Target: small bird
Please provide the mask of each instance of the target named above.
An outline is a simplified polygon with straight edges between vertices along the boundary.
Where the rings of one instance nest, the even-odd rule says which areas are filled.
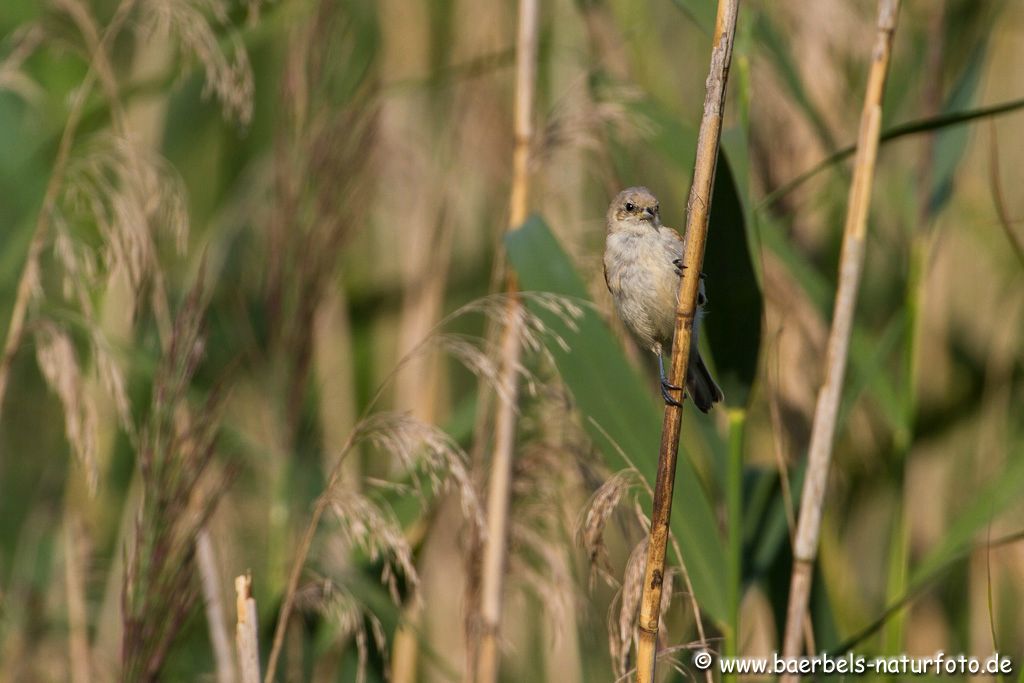
[[[683,267],[684,241],[675,230],[661,225],[658,200],[646,187],[630,187],[619,193],[609,206],[606,217],[607,232],[604,259],[604,276],[619,315],[639,341],[658,357],[662,396],[668,405],[681,405],[666,390],[680,388],[669,383],[664,367],[663,351],[672,347],[679,283]],[[724,400],[724,394],[711,376],[697,349],[697,334],[706,299],[702,274],[699,288],[697,313],[694,319],[686,385],[687,393],[702,412],[707,413],[714,403]]]

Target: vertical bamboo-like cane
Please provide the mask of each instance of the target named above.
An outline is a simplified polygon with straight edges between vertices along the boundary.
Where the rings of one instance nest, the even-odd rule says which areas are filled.
[[[864,259],[867,219],[881,124],[881,106],[900,0],[880,0],[876,36],[859,130],[854,172],[849,194],[840,265],[839,281],[827,351],[825,380],[817,399],[808,456],[808,468],[803,489],[794,548],[794,558],[783,651],[785,657],[795,657],[801,654],[803,625],[810,592],[812,572],[818,544],[825,492],[853,322],[854,312]],[[785,676],[782,681],[794,681],[796,676]]]
[[[500,343],[501,371],[499,379],[504,399],[498,402],[495,423],[495,441],[489,481],[487,512],[487,535],[485,541],[481,581],[480,640],[475,670],[477,683],[493,683],[497,680],[500,658],[499,637],[504,581],[512,466],[516,420],[516,405],[518,393],[517,370],[521,353],[520,336],[522,320],[519,310],[521,303],[516,295],[518,282],[514,271],[509,270],[505,289],[509,295],[505,329]],[[528,189],[529,154],[533,130],[532,115],[536,82],[538,33],[538,0],[519,0],[514,120],[514,152],[508,230],[515,229],[526,219],[528,205]]]
[[[670,381],[677,386],[685,386],[687,362],[692,344],[692,332],[719,146],[727,80],[735,33],[739,0],[719,0],[716,40],[712,50],[703,114],[698,136],[695,167],[687,208],[687,235],[683,273],[681,277],[671,362]],[[654,679],[661,598],[682,413],[679,407],[666,404],[654,495],[645,575],[641,598],[637,655],[637,683],[651,683]]]

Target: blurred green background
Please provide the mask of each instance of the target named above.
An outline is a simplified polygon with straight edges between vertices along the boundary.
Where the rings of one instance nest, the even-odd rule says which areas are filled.
[[[537,344],[524,355],[502,630],[502,681],[606,681],[624,667],[621,584],[651,502],[639,479],[653,480],[660,425],[653,360],[630,340],[613,314],[601,273],[605,207],[621,187],[644,183],[659,196],[665,223],[682,230],[715,11],[706,0],[555,0],[541,3],[538,87],[531,169],[531,220],[507,237],[516,6],[511,0],[5,0],[0,9],[0,320],[8,345],[0,422],[0,680],[231,680],[231,652],[211,641],[211,632],[234,633],[233,576],[252,572],[265,665],[287,581],[318,498],[330,503],[311,545],[277,680],[464,681],[477,636],[478,534],[490,456],[496,355],[488,342],[504,311],[494,273],[505,256],[520,275]],[[1024,664],[1024,251],[1024,69],[1024,4],[1010,0],[906,0],[897,29],[869,227],[868,249],[827,501],[811,611],[816,649],[867,654],[1004,653]],[[787,518],[799,493],[814,401],[821,379],[856,132],[874,32],[874,2],[751,0],[741,5],[706,259],[709,312],[703,343],[728,400],[708,417],[686,410],[672,528],[713,650],[760,656],[779,649],[790,570]],[[664,643],[680,666],[662,666],[664,681],[694,676],[687,647],[697,639],[691,596],[680,578],[665,616]],[[600,520],[606,559],[588,534],[593,491],[630,466],[639,471]]]

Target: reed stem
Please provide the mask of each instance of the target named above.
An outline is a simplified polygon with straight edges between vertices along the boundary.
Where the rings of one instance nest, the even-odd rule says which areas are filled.
[[[501,371],[499,382],[503,399],[497,402],[495,425],[495,441],[489,481],[487,511],[487,534],[485,539],[481,582],[480,639],[475,670],[477,683],[494,683],[498,676],[500,654],[499,641],[508,529],[508,514],[511,495],[512,461],[516,429],[517,375],[522,350],[520,342],[522,317],[518,309],[522,304],[517,296],[518,282],[515,272],[508,268],[505,288],[509,295],[506,325],[500,345]],[[530,146],[533,134],[532,115],[536,86],[538,31],[538,0],[520,0],[517,39],[513,169],[508,230],[514,230],[525,220],[528,208]]]
[[[236,645],[240,669],[239,683],[260,683],[260,672],[258,638],[258,617],[255,600],[252,596],[252,579],[250,575],[239,575],[235,580],[237,608]]]
[[[853,178],[851,183],[840,264],[839,281],[827,351],[825,380],[817,400],[794,547],[794,557],[783,649],[784,657],[799,657],[803,644],[803,624],[809,600],[813,568],[818,545],[828,475],[853,323],[854,312],[864,259],[868,211],[880,134],[882,101],[900,0],[880,0],[875,43],[872,52],[872,61],[861,118]],[[786,675],[782,681],[795,681],[795,675]]]
[[[706,239],[713,186],[719,148],[727,80],[735,33],[739,0],[719,0],[716,27],[716,40],[712,50],[703,115],[698,136],[695,167],[688,203],[687,233],[683,273],[680,283],[670,375],[671,384],[685,387],[687,359],[690,353],[697,295]],[[654,677],[662,590],[682,414],[681,407],[666,404],[655,487],[645,573],[641,598],[637,655],[637,683],[653,683]]]

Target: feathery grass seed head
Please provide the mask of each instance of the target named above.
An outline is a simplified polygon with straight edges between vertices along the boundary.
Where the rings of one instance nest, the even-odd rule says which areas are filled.
[[[96,406],[85,386],[73,342],[65,330],[53,323],[41,322],[35,334],[37,362],[45,380],[61,402],[65,420],[65,431],[68,442],[85,469],[87,483],[91,494],[96,492],[98,480],[98,469],[96,460],[98,419]]]
[[[165,35],[177,40],[183,53],[189,55],[201,65],[205,74],[204,95],[214,94],[221,103],[225,116],[236,119],[243,126],[248,125],[252,118],[254,79],[247,53],[238,37],[233,34],[230,40],[231,50],[230,55],[222,49],[213,24],[224,26],[229,24],[228,4],[222,0],[146,0],[142,6],[142,28],[152,34]]]
[[[608,522],[624,495],[637,485],[638,472],[628,469],[616,473],[595,491],[581,511],[576,530],[576,538],[586,551],[590,568],[589,588],[593,589],[599,575],[607,581],[610,585],[614,585],[611,566],[608,559],[607,548],[604,541],[604,533]]]

